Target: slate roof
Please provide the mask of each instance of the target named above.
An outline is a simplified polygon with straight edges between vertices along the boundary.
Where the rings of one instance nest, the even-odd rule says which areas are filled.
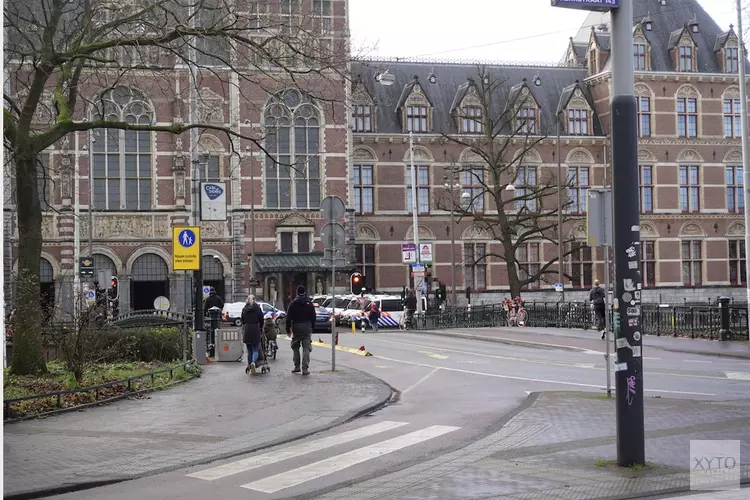
[[[330,269],[320,264],[320,260],[324,255],[321,253],[308,253],[306,254],[256,254],[254,261],[256,272],[262,273],[277,272],[322,272]],[[353,268],[353,266],[345,266],[340,270],[345,271]]]
[[[668,0],[665,6],[654,0],[633,0],[634,20],[640,20],[648,16],[653,24],[652,31],[647,32],[651,46],[651,62],[653,71],[676,71],[668,50],[672,34],[681,30],[695,18],[699,25],[699,33],[691,33],[697,45],[698,57],[698,72],[722,73],[722,65],[714,51],[718,37],[726,32],[729,27],[721,28],[706,12],[697,0]],[[588,43],[591,26],[598,26],[603,23],[610,23],[610,13],[591,12],[585,20],[574,39],[574,43]],[[603,69],[609,69],[609,57]],[[750,64],[746,64],[750,71]]]
[[[400,122],[398,108],[404,97],[413,84],[415,75],[433,106],[433,133],[458,133],[456,125],[450,111],[458,104],[468,88],[469,78],[479,82],[480,68],[477,64],[388,61],[358,61],[352,63],[352,75],[355,80],[360,74],[363,82],[375,100],[377,119],[377,133],[404,133]],[[520,85],[527,80],[535,98],[541,107],[541,133],[554,135],[556,126],[556,110],[563,90],[578,80],[582,82],[587,76],[586,68],[567,66],[556,66],[486,65],[484,67],[494,81],[503,82],[494,103],[493,117],[499,117],[506,107],[513,87]],[[388,87],[375,81],[375,75],[386,70],[394,76],[396,81]],[[595,117],[593,131],[598,135],[602,135],[600,125]],[[429,74],[434,74],[437,81],[433,84],[428,81]],[[543,84],[537,87],[533,83],[537,75]]]

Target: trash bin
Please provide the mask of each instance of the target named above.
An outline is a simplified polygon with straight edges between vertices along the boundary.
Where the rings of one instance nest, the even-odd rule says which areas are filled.
[[[242,332],[238,327],[233,329],[218,329],[215,331],[216,343],[216,361],[223,362],[236,362],[242,359],[243,351]]]
[[[193,357],[198,365],[204,365],[207,363],[206,358],[206,332],[202,331],[194,331],[193,334]]]

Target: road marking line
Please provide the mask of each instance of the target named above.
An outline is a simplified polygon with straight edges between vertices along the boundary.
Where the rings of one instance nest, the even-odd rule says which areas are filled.
[[[600,385],[550,380],[538,379],[480,372],[455,368],[445,367],[439,367],[440,369],[462,373],[506,379],[563,385],[601,389]],[[717,394],[710,393],[690,392],[650,389],[645,389],[645,392],[656,392],[680,394],[708,396],[716,396]],[[407,361],[381,356],[374,356],[377,358],[389,361],[418,366],[437,368],[433,365]]]
[[[332,447],[407,425],[409,424],[405,422],[384,421],[368,426],[362,427],[342,433],[312,441],[306,441],[290,447],[257,455],[251,457],[187,475],[189,477],[211,481],[296,457]]]
[[[434,353],[432,353],[428,351],[419,351],[419,353],[424,354],[432,358],[444,360],[449,358],[449,356],[442,355]]]
[[[750,381],[750,373],[742,372],[725,372],[726,376],[726,378],[733,380],[737,380]]]
[[[436,367],[431,371],[411,386],[406,389],[402,391],[402,395],[407,393],[425,381],[436,372],[441,368]]]
[[[337,345],[336,350],[347,352],[358,355],[367,357],[373,355],[368,351],[364,351],[339,345]],[[312,346],[329,348],[332,346],[324,342],[318,342],[312,342]]]
[[[459,427],[435,425],[430,427],[388,440],[367,446],[292,470],[243,485],[242,488],[269,493],[274,493],[345,469],[395,451],[423,442],[460,429]]]
[[[701,363],[712,363],[712,361],[700,360],[683,360],[684,362]]]

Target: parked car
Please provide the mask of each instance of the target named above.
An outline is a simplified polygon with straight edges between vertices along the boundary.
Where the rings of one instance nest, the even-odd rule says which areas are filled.
[[[241,312],[245,305],[245,302],[235,302],[233,303],[225,303],[223,310],[222,319],[225,322],[231,323],[235,326],[241,326]],[[264,315],[270,312],[273,316],[274,320],[278,326],[285,317],[285,312],[276,308],[270,304],[263,302],[258,302]]]
[[[332,327],[333,319],[332,315],[329,311],[322,307],[316,307],[316,314],[315,331],[319,331],[332,332]]]
[[[398,327],[404,315],[404,309],[401,302],[401,297],[394,295],[385,295],[383,296],[373,296],[368,299],[364,306],[363,311],[359,311],[351,316],[348,320],[349,324],[354,321],[359,327],[362,316],[370,310],[373,302],[381,313],[378,322],[378,327]]]

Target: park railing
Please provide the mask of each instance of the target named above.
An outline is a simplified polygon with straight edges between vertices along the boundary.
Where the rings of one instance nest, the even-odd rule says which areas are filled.
[[[694,306],[643,304],[641,308],[641,332],[645,334],[692,338],[722,339],[722,311],[719,305]],[[429,330],[455,328],[470,328],[508,325],[508,316],[502,304],[485,304],[464,308],[447,308],[443,310],[429,310],[417,321],[417,329]],[[527,320],[525,326],[541,328],[549,327],[579,329],[595,329],[595,314],[590,302],[526,302]],[[748,322],[748,309],[746,305],[728,305],[728,325],[729,335],[725,339],[747,340]],[[609,311],[611,320],[613,311]]]

